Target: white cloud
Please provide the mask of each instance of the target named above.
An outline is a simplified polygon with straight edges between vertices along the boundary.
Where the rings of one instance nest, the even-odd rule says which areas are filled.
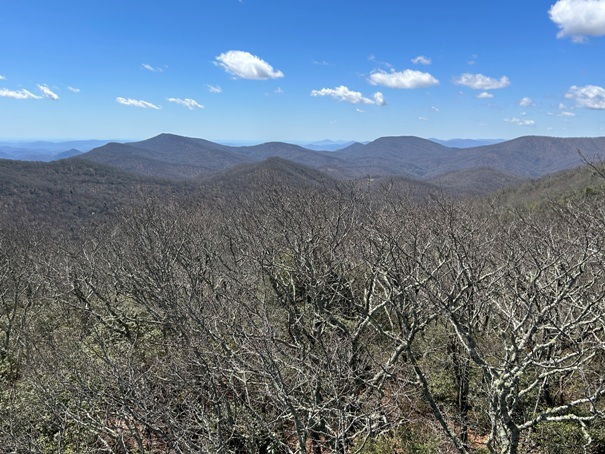
[[[0,80],[5,80],[6,78],[6,77],[0,74]]]
[[[263,80],[281,78],[285,76],[282,72],[274,69],[271,65],[258,57],[247,52],[235,50],[231,50],[216,57],[217,62],[215,64],[222,67],[226,71],[231,74],[237,79]]]
[[[560,117],[564,117],[569,118],[574,117],[577,115],[573,112],[565,111],[562,112],[557,115]]]
[[[393,72],[388,73],[382,70],[376,70],[370,74],[369,82],[373,85],[380,85],[392,88],[411,89],[428,87],[438,85],[439,81],[435,77],[428,73],[407,69],[400,72],[391,71]]]
[[[43,96],[47,98],[55,101],[59,100],[59,96],[51,90],[48,86],[44,85],[38,85],[39,90],[43,93]]]
[[[207,84],[207,86],[210,92],[216,94],[222,93],[222,89],[220,86],[216,85]]]
[[[512,118],[505,118],[504,121],[512,123],[521,126],[531,126],[535,125],[535,121],[533,120],[525,120],[514,117]]]
[[[373,96],[375,103],[378,105],[384,106],[388,104],[387,103],[382,93],[380,92],[376,92]]]
[[[576,106],[600,110],[605,109],[605,88],[599,86],[587,85],[582,87],[572,86],[565,95],[566,98],[574,100],[576,104]]]
[[[330,66],[330,63],[329,63],[325,61],[320,61],[316,60],[312,62],[314,65],[323,66]]]
[[[535,106],[531,98],[527,97],[525,97],[520,100],[519,105],[522,107],[530,107]]]
[[[412,59],[412,63],[417,64],[426,65],[430,65],[432,61],[431,59],[425,56],[420,55]]]
[[[0,91],[0,97],[6,97],[16,99],[42,99],[42,97],[34,94],[25,89],[17,90],[10,90],[3,87]]]
[[[494,95],[488,92],[482,92],[475,97],[478,99],[490,99],[494,97]]]
[[[189,110],[193,110],[195,108],[204,109],[204,106],[199,104],[198,102],[193,99],[187,98],[183,99],[179,98],[167,98],[168,101],[171,102],[181,105],[188,108]]]
[[[481,90],[487,90],[504,88],[510,85],[510,80],[505,75],[498,79],[491,78],[482,74],[477,74],[465,73],[454,80],[454,84],[465,86],[472,89]]]
[[[356,108],[356,111],[359,113],[365,113],[366,111],[359,108]]]
[[[142,64],[142,66],[143,68],[151,72],[162,72],[165,71],[161,68],[157,67],[153,67],[153,66],[146,63]]]
[[[148,108],[152,109],[159,110],[162,108],[149,102],[142,100],[137,100],[129,98],[118,97],[117,99],[116,97],[116,102],[123,105],[132,106],[143,108]]]
[[[550,19],[558,26],[560,30],[556,36],[560,38],[569,37],[575,42],[582,42],[586,40],[586,36],[600,36],[605,35],[605,1],[601,0],[558,0],[549,10]]]
[[[439,112],[439,110],[436,106],[432,106],[431,109],[436,112]]]
[[[284,90],[280,87],[279,87],[273,91],[275,92],[273,93],[278,94],[283,94],[284,92]]]
[[[386,103],[381,93],[379,92],[373,94],[374,100],[365,97],[359,92],[349,90],[348,87],[342,85],[332,89],[324,88],[320,90],[314,90],[311,92],[311,96],[316,97],[321,96],[319,97],[327,96],[340,101],[348,102],[354,104],[372,104],[385,105]]]
[[[418,119],[418,120],[423,121],[428,121],[428,118],[423,116],[419,116]]]
[[[76,93],[80,93],[81,90],[78,88],[73,87],[71,86],[66,87],[72,92]]]

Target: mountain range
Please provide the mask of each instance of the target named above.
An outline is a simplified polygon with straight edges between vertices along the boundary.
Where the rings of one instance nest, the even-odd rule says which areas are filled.
[[[29,161],[39,161],[46,162],[63,159],[72,156],[87,152],[95,148],[103,145],[109,142],[109,140],[73,140],[71,141],[52,142],[50,141],[20,141],[0,142],[0,159],[7,159]]]
[[[202,179],[241,165],[258,163],[270,158],[279,158],[320,171],[329,176],[340,179],[403,177],[432,182],[472,179],[471,175],[477,173],[492,181],[500,181],[504,184],[522,178],[534,178],[582,165],[583,159],[598,160],[605,158],[605,137],[591,138],[562,138],[538,136],[526,136],[498,143],[469,148],[451,148],[426,139],[411,136],[383,137],[365,144],[354,143],[344,148],[333,151],[318,151],[283,142],[271,142],[253,146],[228,146],[197,138],[192,138],[169,134],[162,134],[144,141],[127,143],[109,143],[75,157],[111,166],[121,170],[141,175],[174,179]]]
[[[421,201],[429,194],[448,193],[455,196],[482,195],[505,188],[506,200],[539,200],[571,193],[601,193],[602,179],[583,163],[601,161],[605,156],[605,138],[560,138],[529,136],[495,144],[465,149],[449,148],[429,140],[412,137],[385,137],[366,144],[355,143],[336,151],[318,151],[287,143],[273,142],[252,146],[226,146],[202,139],[163,134],[143,141],[128,143],[108,143],[84,153],[51,162],[34,162],[0,159],[0,222],[45,223],[69,228],[117,213],[135,200],[154,198],[174,200],[202,197],[222,198],[266,189],[277,191],[286,188],[314,188],[320,191],[338,188],[343,180],[354,180],[371,190],[387,188]]]

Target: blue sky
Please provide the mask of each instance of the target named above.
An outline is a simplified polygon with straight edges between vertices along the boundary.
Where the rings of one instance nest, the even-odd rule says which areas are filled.
[[[0,0],[0,139],[141,139],[167,132],[218,141],[312,141],[324,139],[369,140],[384,136],[413,135],[428,138],[512,138],[524,135],[605,136],[605,0],[412,1],[392,0],[178,0],[164,1],[114,0],[96,1]]]

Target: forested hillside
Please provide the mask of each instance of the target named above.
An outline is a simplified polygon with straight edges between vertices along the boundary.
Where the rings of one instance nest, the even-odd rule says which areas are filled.
[[[248,182],[237,189],[226,179],[162,196],[160,179],[152,192],[123,192],[119,207],[80,225],[76,236],[59,224],[0,222],[0,445],[4,452],[143,453],[407,453],[482,452],[505,453],[602,452],[605,448],[604,396],[605,392],[605,207],[602,202],[603,179],[591,168],[575,184],[536,204],[532,196],[570,178],[553,179],[527,189],[528,199],[508,193],[495,198],[455,199],[437,190],[420,199],[392,184],[373,186],[368,182],[337,182],[279,159],[258,167],[241,167],[235,174]],[[291,174],[300,185],[267,177],[276,169]]]

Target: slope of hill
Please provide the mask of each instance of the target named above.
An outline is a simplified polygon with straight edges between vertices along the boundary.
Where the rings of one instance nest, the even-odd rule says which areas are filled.
[[[310,167],[278,157],[271,157],[257,163],[245,164],[231,168],[202,180],[201,185],[219,190],[244,191],[267,187],[287,187],[294,188],[317,187],[332,187],[337,184],[337,180],[320,171]]]
[[[451,194],[479,196],[486,194],[511,186],[519,184],[526,180],[520,177],[502,172],[489,168],[472,168],[457,171],[453,171],[427,179],[426,181],[440,187],[445,191]]]
[[[130,172],[143,175],[179,179],[195,178],[228,168],[232,166],[248,162],[248,158],[229,147],[198,139],[193,139],[167,134],[162,134],[151,139],[127,144],[111,143],[79,156],[82,158],[121,169]]]
[[[184,182],[178,182],[138,176],[92,162],[76,159],[70,159],[48,163],[7,160],[0,160],[0,223],[14,223],[26,225],[44,224],[56,228],[72,228],[95,219],[101,219],[127,205],[137,198],[156,196],[166,198],[188,194],[191,190],[191,184]]]
[[[347,161],[347,168],[361,176],[368,175],[406,175],[421,178],[426,176],[428,172],[451,154],[452,150],[434,142],[416,137],[410,136],[402,137],[383,137],[367,144],[355,144],[333,153]]]
[[[520,207],[540,207],[554,203],[559,204],[566,204],[571,201],[578,201],[590,198],[602,199],[605,194],[605,165],[599,162],[596,166],[598,172],[588,166],[577,167],[546,175],[538,179],[526,180],[518,184],[507,187],[497,193],[498,204]]]
[[[591,138],[562,138],[538,136],[527,136],[492,145],[455,151],[455,160],[449,161],[449,166],[460,169],[475,167],[489,167],[501,171],[514,174],[519,176],[535,178],[546,174],[576,167],[584,164],[578,152],[579,151],[589,159],[605,159],[605,137]]]

